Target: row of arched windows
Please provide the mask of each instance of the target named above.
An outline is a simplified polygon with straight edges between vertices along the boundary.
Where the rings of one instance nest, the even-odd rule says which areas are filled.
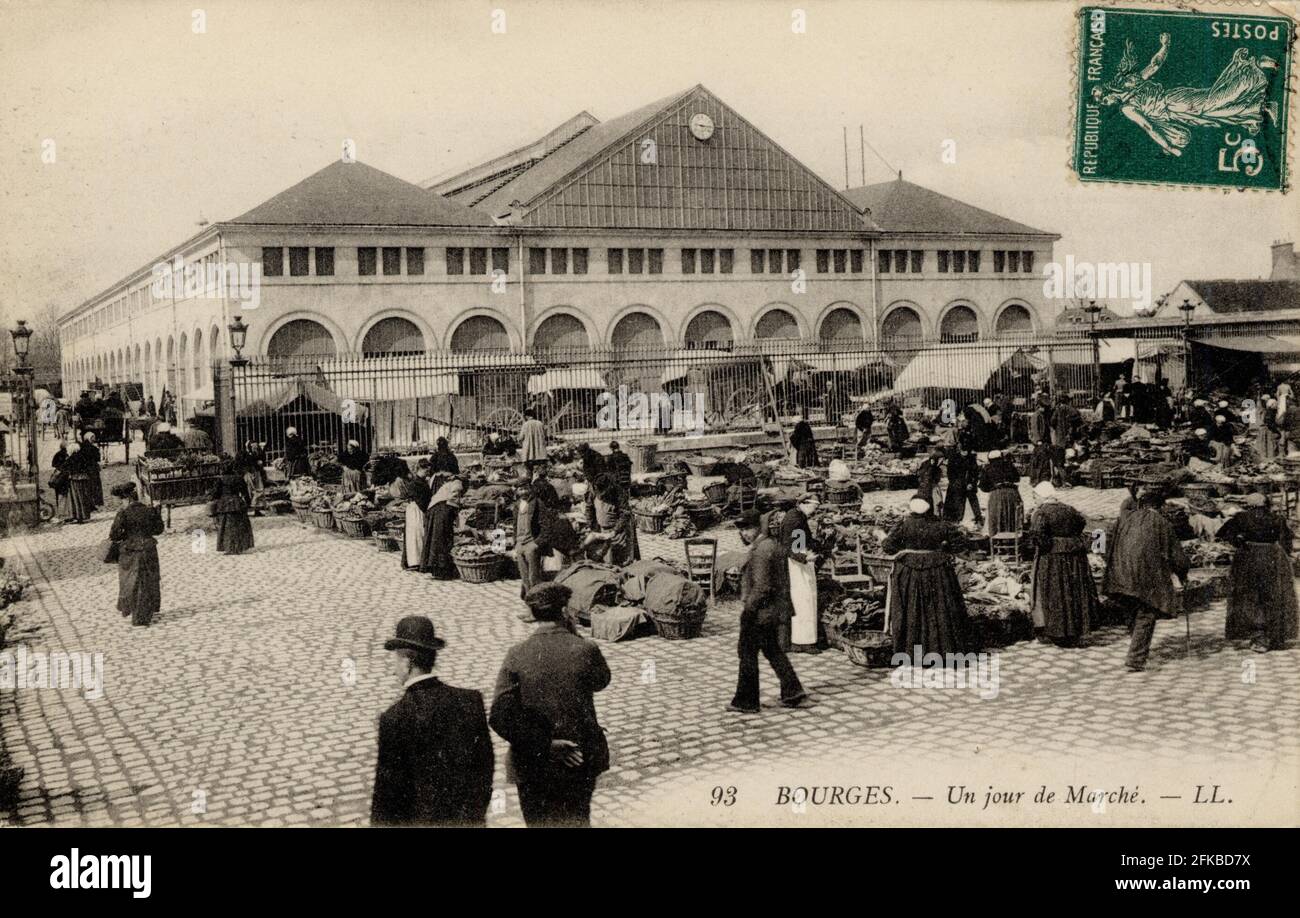
[[[206,333],[199,329],[173,337],[136,344],[95,356],[75,359],[64,367],[64,378],[73,382],[78,389],[83,389],[97,379],[109,383],[137,383],[143,386],[143,394],[158,396],[164,387],[178,396],[204,387],[211,379],[211,366],[221,357],[220,332],[214,324]]]

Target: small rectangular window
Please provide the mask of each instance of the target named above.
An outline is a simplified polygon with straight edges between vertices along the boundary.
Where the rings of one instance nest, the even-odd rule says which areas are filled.
[[[653,274],[663,274],[663,262],[664,250],[661,248],[652,248],[648,250],[648,273]]]
[[[847,268],[847,250],[841,249],[833,249],[834,257],[834,269],[835,273],[845,273]]]
[[[406,251],[407,275],[424,275],[424,265],[425,249],[422,247],[408,247]]]
[[[332,276],[334,273],[334,247],[317,247],[315,250],[315,263],[316,269],[315,273],[320,276]]]
[[[1019,262],[1019,251],[1007,251],[1007,269],[1008,273],[1019,273],[1020,269]]]
[[[882,250],[877,251],[877,271],[882,274],[891,272],[893,260],[891,250]]]
[[[692,248],[681,248],[681,269],[683,274],[694,274],[696,270],[696,249]]]
[[[358,274],[362,276],[374,276],[377,272],[377,249],[374,247],[357,247],[357,254]]]
[[[486,247],[474,247],[469,249],[470,274],[475,275],[486,275],[488,272],[488,264],[487,251]]]
[[[719,273],[728,274],[733,273],[734,257],[734,249],[718,249],[718,269]]]
[[[492,250],[492,270],[494,274],[498,271],[507,276],[510,270],[509,260],[510,250],[508,247],[494,247]]]
[[[788,249],[786,252],[786,269],[787,273],[792,273],[799,270],[801,262],[801,250],[797,249]]]
[[[816,267],[817,273],[828,273],[830,265],[830,250],[826,249],[816,249]]]
[[[952,253],[952,265],[953,273],[963,273],[965,270],[965,260],[966,252],[963,250],[954,250]]]
[[[967,258],[968,268],[970,273],[978,273],[980,268],[981,254],[980,250],[971,250],[967,252]]]
[[[895,250],[893,253],[896,273],[908,273],[908,263],[907,252],[904,250]]]
[[[1006,254],[1004,250],[994,250],[993,255],[993,269],[994,273],[1005,273],[1005,256]]]
[[[576,275],[584,275],[588,273],[588,248],[574,248],[572,251],[572,273]]]
[[[783,255],[784,250],[778,249],[769,249],[767,255],[769,273],[774,274],[784,274]]]
[[[550,248],[550,254],[551,262],[550,273],[560,275],[568,273],[568,250],[564,248]]]
[[[464,272],[464,249],[460,247],[448,247],[445,249],[446,275],[462,275]]]
[[[623,249],[619,248],[609,248],[607,251],[607,274],[622,274],[624,270],[623,265]]]
[[[936,250],[937,260],[937,268],[939,273],[949,273],[949,253],[945,250]]]
[[[538,247],[529,247],[529,274],[539,275],[546,273],[546,249]]]
[[[715,259],[716,249],[699,249],[700,263],[700,273],[711,274],[715,273]]]
[[[283,249],[279,247],[263,247],[262,252],[263,267],[262,272],[264,276],[270,276],[277,277],[283,275]]]
[[[289,267],[291,276],[305,276],[309,274],[309,251],[307,247],[289,247]]]
[[[1034,269],[1034,253],[1031,251],[1023,251],[1021,254],[1021,271],[1024,273],[1033,273]]]
[[[924,254],[922,250],[911,250],[911,272],[917,274],[922,273],[923,265],[923,260]]]
[[[852,249],[850,252],[850,269],[851,273],[862,273],[863,269],[863,260],[864,254],[862,249]]]
[[[382,252],[382,266],[384,275],[401,275],[401,249],[398,247],[383,247]]]
[[[645,250],[637,248],[632,248],[627,250],[627,272],[630,274],[642,274],[644,271],[644,254]]]
[[[758,274],[764,273],[765,267],[765,249],[750,249],[751,265],[751,273]]]

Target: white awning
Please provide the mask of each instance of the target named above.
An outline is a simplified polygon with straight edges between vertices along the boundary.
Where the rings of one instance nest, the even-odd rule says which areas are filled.
[[[961,344],[942,344],[920,349],[896,379],[893,388],[899,392],[929,388],[982,390],[994,374],[1004,367],[1031,370],[1041,369],[1045,364],[1044,360],[1019,348],[1011,347],[1002,348]]]
[[[603,390],[607,388],[603,375],[597,368],[587,365],[564,367],[548,368],[544,372],[530,376],[527,382],[527,391],[534,394],[565,389],[584,389]]]

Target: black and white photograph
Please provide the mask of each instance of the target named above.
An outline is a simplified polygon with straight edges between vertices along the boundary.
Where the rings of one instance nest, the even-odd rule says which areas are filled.
[[[224,828],[1293,829],[1300,819],[1300,682],[1296,586],[1300,483],[1300,216],[1293,185],[1296,4],[1023,0],[646,0],[316,0],[0,0],[0,324],[0,824],[16,844],[32,830]],[[73,890],[109,881],[86,834],[38,883]],[[1127,846],[1146,878],[1202,883],[1191,853]]]

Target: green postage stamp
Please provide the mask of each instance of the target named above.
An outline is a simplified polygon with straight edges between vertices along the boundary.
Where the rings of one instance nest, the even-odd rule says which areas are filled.
[[[1287,188],[1288,93],[1295,22],[1286,18],[1210,11],[1135,9],[1089,6],[1079,10],[1078,92],[1073,159],[1075,172],[1082,181],[1144,183],[1280,190]]]

